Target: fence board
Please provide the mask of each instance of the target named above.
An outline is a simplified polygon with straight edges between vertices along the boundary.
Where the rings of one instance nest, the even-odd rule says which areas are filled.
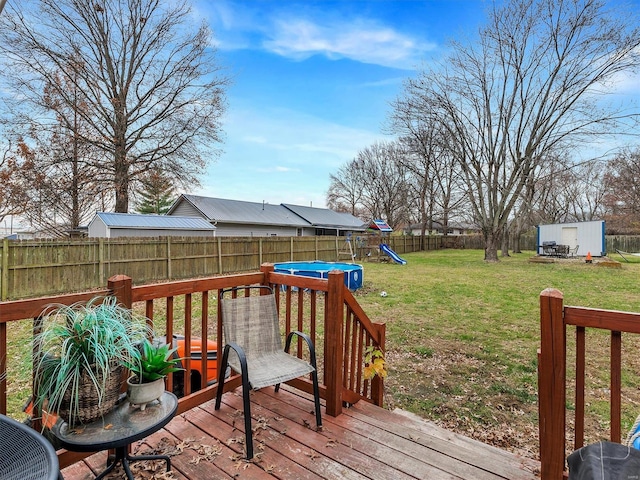
[[[135,278],[138,285],[165,280],[176,280],[256,270],[264,263],[319,260],[328,261],[345,261],[346,237],[319,236],[312,237],[176,237],[52,240],[3,241],[0,246],[0,300],[11,300],[102,288],[111,275],[122,274]],[[422,238],[418,236],[392,236],[384,239],[399,255],[417,251],[449,248],[484,249],[482,237],[478,235],[458,236],[429,236]],[[609,254],[617,249],[632,252],[640,252],[640,237],[626,236],[606,236],[606,243]],[[362,255],[368,242],[378,245],[373,238],[362,235],[351,238],[353,252]],[[523,236],[520,241],[522,250],[535,250],[535,236]],[[364,261],[361,256],[355,261]]]
[[[315,237],[160,237],[99,239],[93,238],[66,240],[39,240],[5,241],[0,244],[0,300],[13,300],[102,288],[109,277],[116,274],[123,274],[136,279],[138,285],[167,280],[177,280],[257,270],[261,264],[291,261],[346,261],[339,254],[345,245],[346,237],[320,236]],[[419,250],[420,239],[392,237],[390,241],[400,254]]]

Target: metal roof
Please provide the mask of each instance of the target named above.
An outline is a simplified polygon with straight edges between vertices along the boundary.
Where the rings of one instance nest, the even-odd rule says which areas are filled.
[[[309,227],[312,225],[293,212],[281,205],[274,205],[266,203],[260,203],[214,198],[183,194],[182,197],[189,202],[211,221],[226,223],[249,224],[257,224],[287,226],[304,227]]]
[[[306,220],[314,226],[319,227],[339,228],[343,230],[347,229],[360,230],[364,231],[367,225],[360,219],[348,213],[335,212],[334,210],[286,204],[281,204],[286,208],[290,210]]]
[[[375,219],[369,224],[369,228],[374,230],[378,230],[382,232],[392,232],[393,230],[386,222],[380,219]]]
[[[217,228],[201,217],[188,217],[145,214],[136,214],[114,213],[99,212],[95,215],[100,218],[108,227],[113,228],[166,229],[191,230],[214,230]]]

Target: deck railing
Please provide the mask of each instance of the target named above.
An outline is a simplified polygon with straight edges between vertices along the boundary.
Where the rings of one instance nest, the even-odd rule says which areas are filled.
[[[634,313],[578,307],[563,306],[563,293],[554,289],[545,289],[540,295],[541,347],[538,354],[539,433],[540,441],[541,478],[551,480],[562,479],[566,474],[565,470],[567,425],[567,389],[575,388],[574,411],[574,438],[571,450],[583,447],[585,439],[585,422],[586,358],[586,329],[595,329],[608,332],[610,348],[609,368],[610,386],[609,390],[610,416],[610,427],[609,440],[620,443],[622,436],[621,418],[622,404],[622,334],[640,334],[640,313]],[[574,331],[575,341],[575,365],[570,365],[571,370],[575,369],[575,381],[568,385],[567,376],[567,331]]]
[[[382,406],[383,394],[382,379],[365,380],[363,376],[365,346],[372,345],[384,351],[385,341],[385,325],[372,323],[344,284],[344,273],[339,271],[329,272],[328,279],[322,279],[274,273],[272,264],[264,264],[259,272],[163,283],[150,285],[134,286],[131,278],[121,275],[110,278],[106,289],[75,294],[7,302],[0,302],[0,413],[7,414],[7,385],[13,380],[7,377],[7,364],[13,360],[7,357],[7,326],[12,322],[31,322],[36,330],[39,313],[50,303],[70,304],[91,299],[97,295],[115,295],[123,305],[143,311],[155,331],[172,338],[175,333],[185,337],[185,351],[190,352],[192,335],[216,340],[217,351],[221,351],[223,342],[218,299],[220,291],[227,288],[255,284],[269,284],[275,287],[281,318],[286,334],[292,329],[304,330],[314,340],[319,357],[318,369],[321,386],[321,397],[326,400],[326,414],[338,417],[344,404],[364,400]],[[191,385],[191,371],[197,367],[188,358],[184,363],[184,394],[179,403],[179,412],[183,412],[215,397],[217,384],[201,388]],[[80,455],[62,451],[59,455],[62,467],[78,460]],[[312,383],[304,378],[290,382],[297,387],[310,392]],[[225,384],[225,390],[240,386],[239,375],[233,375]],[[200,372],[207,372],[209,359],[201,354]],[[167,389],[174,388],[171,374],[167,380]],[[299,347],[291,353],[301,356],[303,350]],[[26,338],[25,347],[30,343]],[[33,427],[39,428],[38,421]]]

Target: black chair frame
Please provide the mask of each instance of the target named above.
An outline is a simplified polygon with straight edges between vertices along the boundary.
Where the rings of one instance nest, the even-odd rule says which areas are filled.
[[[241,368],[241,376],[243,395],[243,400],[246,452],[248,461],[254,457],[251,420],[250,397],[250,393],[251,387],[249,382],[247,360],[243,348],[239,345],[233,342],[228,342],[224,347],[219,374],[215,406],[215,410],[219,410],[224,389],[225,376],[224,373],[228,367],[228,359],[230,350],[234,350],[238,356]],[[306,334],[299,331],[292,331],[287,336],[284,351],[289,354],[291,342],[294,336],[298,336],[304,340],[308,347],[310,356],[310,363],[313,368],[313,372],[311,372],[313,388],[315,411],[317,430],[322,431],[322,422],[320,406],[320,399],[315,348],[312,339]],[[226,289],[221,291],[219,297],[221,301],[225,293],[249,289],[266,289],[273,293],[273,288],[267,285],[262,285],[258,286],[243,286]],[[279,392],[280,384],[275,384],[275,392]]]

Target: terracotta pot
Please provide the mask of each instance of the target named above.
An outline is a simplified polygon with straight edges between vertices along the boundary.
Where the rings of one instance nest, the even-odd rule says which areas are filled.
[[[136,406],[140,408],[140,410],[145,410],[147,404],[159,399],[165,391],[164,377],[152,382],[142,383],[137,383],[137,377],[130,377],[127,381],[127,399],[132,406]]]

